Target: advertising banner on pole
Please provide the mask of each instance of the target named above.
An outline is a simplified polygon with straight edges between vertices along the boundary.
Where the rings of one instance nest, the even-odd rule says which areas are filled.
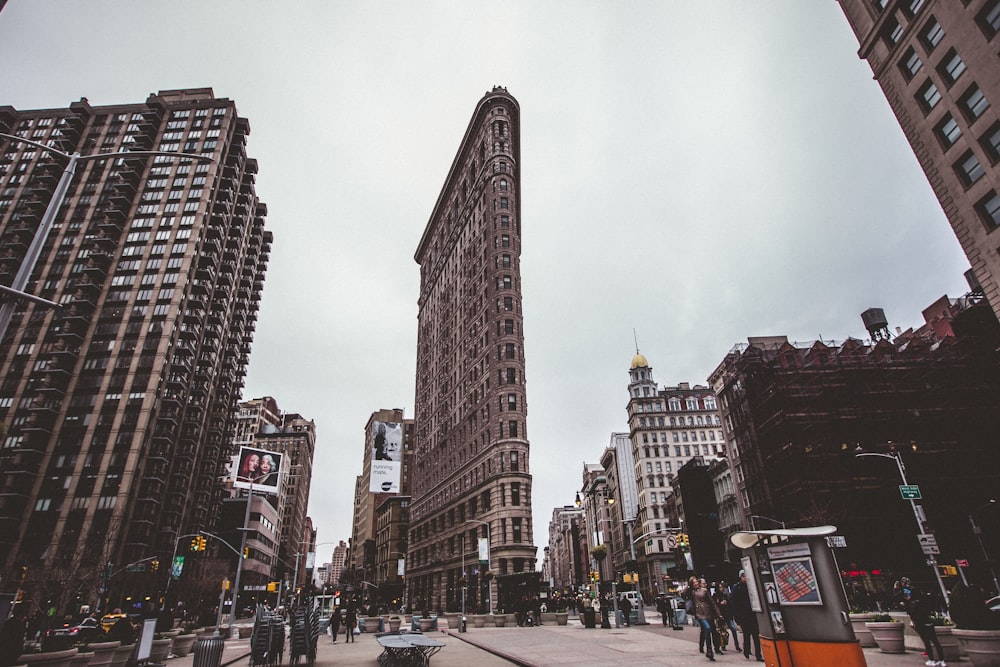
[[[402,424],[391,422],[377,422],[372,423],[371,438],[371,454],[369,491],[373,493],[399,493],[402,464]]]
[[[481,538],[478,538],[478,548],[479,560],[482,565],[487,566],[489,559],[489,543],[487,538]]]
[[[275,495],[279,493],[279,481],[283,454],[276,452],[249,447],[241,446],[236,469],[236,476],[233,484],[235,488],[249,489],[257,493],[265,493]]]

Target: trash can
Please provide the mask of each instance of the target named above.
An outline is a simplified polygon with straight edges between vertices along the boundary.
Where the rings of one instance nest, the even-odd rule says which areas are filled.
[[[592,629],[596,627],[596,615],[594,610],[592,607],[584,608],[583,613],[584,627]]]
[[[201,636],[196,642],[194,647],[193,662],[193,667],[220,667],[222,655],[225,642],[220,636]]]
[[[467,618],[465,615],[461,615],[460,624],[459,629],[460,633],[465,633],[467,630]]]

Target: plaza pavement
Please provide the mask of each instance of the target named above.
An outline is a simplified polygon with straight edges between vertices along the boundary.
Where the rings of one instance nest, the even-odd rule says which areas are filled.
[[[586,629],[573,617],[567,626],[544,625],[537,627],[469,628],[467,633],[445,628],[426,635],[447,644],[430,662],[433,667],[495,667],[517,665],[528,667],[554,666],[591,667],[609,667],[617,665],[632,667],[676,667],[709,663],[698,650],[698,630],[691,625],[678,632],[661,625],[657,615],[648,614],[652,624],[618,629]],[[381,650],[372,634],[360,634],[353,643],[345,643],[343,632],[334,645],[328,636],[319,637],[316,666],[377,667],[377,658]],[[927,659],[916,650],[900,655],[883,654],[877,649],[863,649],[868,667],[918,667]],[[226,642],[221,667],[249,665],[249,639],[233,639]],[[730,651],[717,657],[716,665],[754,665],[759,663],[744,660],[742,652]],[[193,654],[182,658],[169,658],[165,667],[193,667]],[[283,664],[289,664],[289,656],[286,652]],[[970,664],[964,661],[950,665]],[[796,667],[828,667],[819,665]]]

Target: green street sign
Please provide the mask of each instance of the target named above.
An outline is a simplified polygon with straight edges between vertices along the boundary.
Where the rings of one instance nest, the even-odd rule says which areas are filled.
[[[900,485],[899,487],[902,498],[911,500],[922,499],[922,498],[918,485]]]

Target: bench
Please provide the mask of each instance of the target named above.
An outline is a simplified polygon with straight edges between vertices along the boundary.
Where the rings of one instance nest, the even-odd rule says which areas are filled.
[[[376,640],[383,649],[377,660],[380,667],[428,667],[432,656],[441,650],[445,644],[419,633],[410,633],[388,632],[390,633],[376,633]]]

